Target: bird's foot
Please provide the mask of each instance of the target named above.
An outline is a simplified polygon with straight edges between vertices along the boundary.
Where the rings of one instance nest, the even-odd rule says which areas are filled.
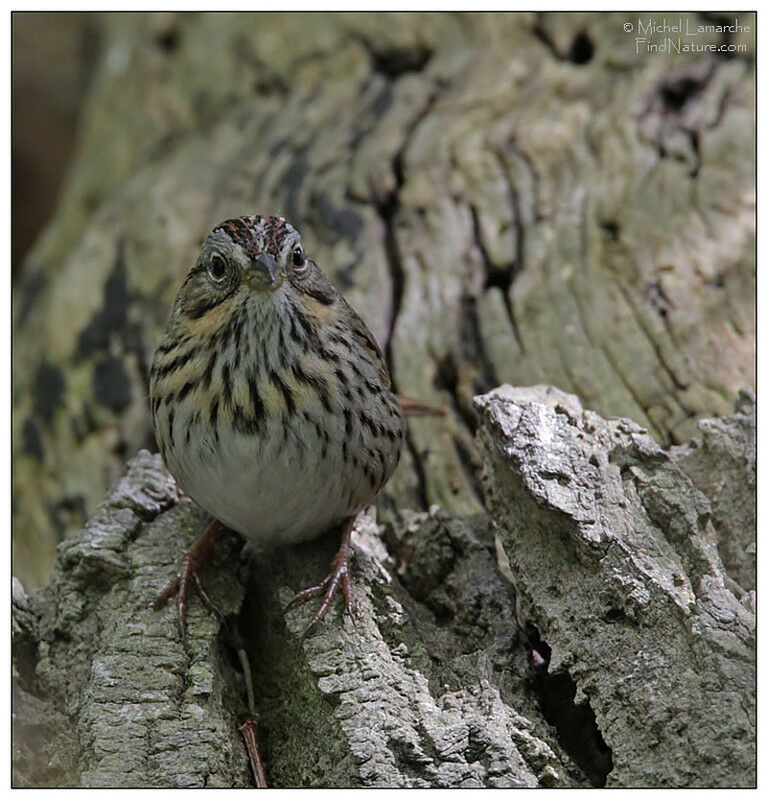
[[[182,558],[177,576],[166,584],[153,603],[153,608],[157,610],[161,607],[173,596],[177,595],[178,621],[182,642],[185,640],[188,599],[192,591],[195,587],[203,603],[209,610],[221,618],[222,614],[214,605],[205,591],[200,577],[203,567],[211,555],[215,538],[224,526],[216,519],[206,531],[192,546],[186,555]]]
[[[340,585],[344,596],[346,610],[354,624],[354,601],[349,573],[350,567],[348,558],[337,560],[336,557],[332,563],[331,571],[320,584],[307,588],[300,592],[291,600],[286,609],[303,603],[313,597],[323,595],[321,604],[314,616],[301,635],[302,639],[325,617]]]
[[[286,610],[296,605],[302,604],[313,597],[322,596],[322,601],[316,613],[301,635],[302,640],[327,614],[340,585],[344,598],[346,610],[355,628],[354,610],[355,606],[350,578],[351,568],[350,564],[351,560],[350,536],[354,521],[354,517],[342,522],[342,541],[339,549],[331,563],[331,570],[321,583],[303,590],[296,595],[286,606]]]

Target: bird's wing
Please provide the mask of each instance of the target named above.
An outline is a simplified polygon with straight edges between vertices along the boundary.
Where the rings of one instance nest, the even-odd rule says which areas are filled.
[[[365,323],[349,304],[342,297],[341,299],[345,307],[349,326],[355,339],[364,349],[370,356],[373,362],[377,365],[382,383],[387,389],[391,388],[391,380],[384,356],[373,335]]]

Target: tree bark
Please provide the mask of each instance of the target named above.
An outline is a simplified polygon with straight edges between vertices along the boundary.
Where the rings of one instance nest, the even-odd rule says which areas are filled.
[[[16,658],[14,785],[133,786],[248,786],[251,780],[238,728],[249,712],[238,649],[247,653],[259,716],[259,737],[270,786],[750,786],[755,784],[755,594],[741,589],[719,559],[711,503],[680,468],[678,460],[629,419],[607,420],[582,408],[575,398],[550,387],[502,388],[477,399],[489,513],[460,516],[434,506],[427,512],[399,512],[378,523],[372,509],[357,522],[354,537],[355,619],[343,619],[339,602],[316,632],[300,639],[314,608],[285,609],[293,593],[323,576],[338,542],[332,537],[272,553],[245,553],[237,536],[225,533],[203,578],[221,618],[192,598],[186,644],[179,639],[174,606],[154,612],[151,602],[207,520],[198,510],[176,503],[171,481],[157,456],[142,451],[84,529],[60,545],[53,581],[28,597],[17,583],[14,593],[14,650]],[[719,441],[735,460],[754,449],[754,438],[723,435]],[[743,431],[753,431],[754,407],[743,403],[737,415]],[[735,430],[733,420],[702,422],[702,429]],[[753,488],[744,480],[735,501],[747,505]]]
[[[482,414],[479,441],[487,466],[486,483],[489,506],[518,587],[529,602],[552,654],[548,669],[556,674],[566,670],[576,685],[576,699],[588,700],[612,755],[611,786],[747,786],[755,783],[755,638],[754,597],[727,574],[719,558],[711,503],[645,430],[625,419],[607,421],[583,408],[575,396],[550,391],[547,404],[532,402],[530,390],[505,387],[475,401]],[[730,453],[738,455],[742,444],[737,436],[720,439]],[[748,504],[752,492],[748,483],[739,489],[741,503]],[[718,425],[709,421],[704,430]]]
[[[14,292],[14,553],[17,572],[30,588],[47,581],[58,540],[82,526],[138,448],[155,449],[146,407],[147,367],[175,292],[207,230],[222,219],[245,213],[283,213],[300,227],[310,252],[357,308],[383,345],[398,391],[450,410],[445,426],[414,420],[402,465],[389,487],[391,498],[402,507],[427,509],[432,503],[460,514],[482,510],[471,398],[503,382],[557,384],[603,414],[628,416],[647,427],[661,445],[689,441],[700,418],[729,413],[736,391],[754,384],[754,15],[738,17],[752,32],[700,34],[696,43],[746,45],[745,52],[682,54],[638,51],[624,27],[639,20],[612,14],[332,14],[324,15],[172,14],[100,15],[102,46],[80,130],[78,152],[55,216],[27,259]],[[688,14],[682,21],[692,27],[719,20]]]
[[[101,14],[101,47],[72,169],[54,218],[26,260],[14,291],[14,567],[14,783],[26,786],[249,786],[252,779],[238,727],[250,713],[241,650],[253,676],[261,751],[273,786],[747,786],[755,784],[754,14],[738,17],[752,31],[699,33],[696,43],[745,46],[745,51],[671,55],[636,48],[637,18],[614,14]],[[174,294],[210,227],[243,213],[285,214],[301,230],[308,250],[365,319],[383,347],[397,392],[447,409],[446,420],[411,419],[403,460],[379,505],[358,522],[353,538],[357,610],[354,625],[335,607],[318,631],[301,640],[313,606],[284,610],[292,593],[322,578],[337,544],[333,535],[286,551],[250,553],[234,533],[224,534],[204,578],[221,619],[192,598],[187,641],[179,640],[174,605],[154,612],[150,604],[208,518],[176,497],[155,449],[146,403],[148,366]],[[688,14],[682,24],[715,26],[719,18]]]

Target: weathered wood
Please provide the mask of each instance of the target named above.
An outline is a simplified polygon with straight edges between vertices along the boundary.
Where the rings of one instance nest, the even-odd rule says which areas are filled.
[[[385,349],[398,391],[450,409],[448,422],[413,421],[405,458],[389,489],[400,506],[415,508],[435,503],[463,514],[481,509],[471,397],[500,383],[556,383],[602,413],[629,416],[647,427],[662,445],[695,436],[697,418],[728,413],[736,391],[754,384],[754,33],[732,37],[747,53],[680,55],[636,52],[622,15],[334,14],[101,15],[103,47],[82,121],[78,152],[56,215],[27,259],[14,294],[14,434],[15,558],[19,576],[31,587],[47,580],[57,540],[81,526],[140,446],[154,448],[146,407],[146,368],[177,286],[210,225],[236,213],[284,213],[300,227],[310,250],[365,318]],[[720,34],[702,34],[697,42],[722,42]],[[704,18],[681,15],[695,27]]]
[[[299,640],[312,608],[283,612],[292,594],[324,573],[336,544],[332,538],[277,553],[256,555],[251,580],[242,579],[249,559],[239,560],[233,537],[223,543],[205,574],[206,588],[227,622],[220,621],[192,599],[186,645],[179,641],[174,606],[155,612],[150,603],[174,569],[179,548],[189,544],[205,521],[193,509],[174,506],[171,485],[158,457],[142,452],[84,531],[62,544],[52,584],[28,598],[18,589],[16,648],[21,691],[37,695],[20,711],[16,785],[147,786],[251,786],[244,747],[237,730],[248,712],[235,651],[244,645],[250,657],[267,773],[273,786],[493,786],[582,785],[586,779],[563,750],[526,686],[526,657],[518,637],[512,589],[498,570],[490,522],[484,515],[465,521],[438,510],[422,515],[405,512],[403,520],[381,531],[371,515],[357,524],[355,576],[357,611],[355,626],[333,611],[316,635]],[[64,736],[58,716],[38,723],[48,740],[45,757],[26,752],[24,733],[32,727],[26,707],[47,702],[61,710],[69,725]]]
[[[461,516],[434,507],[427,513],[400,512],[378,524],[373,510],[358,521],[353,539],[357,610],[353,625],[337,603],[315,634],[300,639],[314,607],[285,609],[295,592],[322,577],[338,544],[334,536],[272,553],[243,553],[235,535],[224,535],[203,578],[223,620],[192,598],[186,645],[179,640],[174,606],[153,612],[150,603],[207,520],[191,507],[179,506],[158,456],[142,452],[83,531],[61,544],[53,581],[30,595],[14,587],[14,647],[17,675],[13,781],[18,785],[145,786],[247,786],[251,779],[238,727],[249,712],[237,651],[244,647],[253,676],[262,752],[271,786],[747,786],[755,784],[755,594],[742,591],[721,565],[712,520],[712,504],[679,467],[677,447],[669,453],[629,419],[605,420],[556,388],[501,389],[477,399],[490,515]],[[754,464],[754,407],[742,404],[736,419],[702,421],[702,431],[721,431],[717,446]],[[747,479],[729,501],[742,508],[754,489]],[[714,488],[720,484],[715,463],[708,475]],[[739,572],[755,571],[743,556]],[[734,464],[720,459],[726,475]]]
[[[247,714],[237,649],[245,648],[253,671],[265,768],[274,786],[415,786],[754,785],[754,777],[754,329],[754,33],[702,33],[698,42],[747,44],[745,53],[637,53],[623,14],[104,15],[100,17],[102,44],[73,167],[54,218],[25,262],[14,296],[14,565],[30,594],[14,584],[14,783],[27,786],[247,786],[252,778],[238,727]],[[407,452],[375,516],[362,518],[355,533],[356,629],[335,609],[315,635],[299,640],[312,607],[283,611],[292,593],[322,577],[336,544],[331,537],[286,551],[250,554],[235,535],[224,535],[204,579],[224,622],[192,600],[188,641],[179,641],[173,605],[156,613],[150,603],[207,519],[189,506],[179,506],[154,448],[146,404],[147,367],[174,293],[208,228],[230,215],[281,212],[298,225],[310,251],[369,323],[386,353],[397,391],[448,411],[446,419],[410,419]],[[554,383],[581,399],[550,388],[505,389],[471,400],[503,383]],[[681,15],[693,27],[705,18]]]
[[[151,608],[152,600],[177,565],[180,550],[193,541],[206,519],[191,509],[174,506],[173,482],[158,458],[143,451],[82,531],[61,544],[53,582],[23,602],[28,614],[19,623],[13,651],[27,655],[17,665],[22,689],[48,701],[70,724],[57,736],[49,733],[49,745],[15,766],[14,785],[130,786],[227,786],[248,781],[249,768],[235,724],[240,690],[231,684],[226,654],[218,640],[219,621],[204,614],[195,617],[184,647],[180,642],[173,612],[155,613]],[[223,568],[220,574],[211,573],[211,587],[224,614],[234,613],[242,602],[243,589],[236,572],[238,545],[233,537],[223,542],[215,557]],[[51,770],[48,760],[58,765],[66,753],[68,768]],[[22,646],[25,640],[35,643],[33,652]]]
[[[696,485],[711,501],[713,526],[717,535],[719,551],[728,575],[742,592],[755,592],[756,586],[756,465],[755,397],[750,392],[740,395],[735,413],[721,418],[704,420],[699,423],[700,436],[683,445],[670,449],[670,455]]]
[[[478,439],[485,457],[487,498],[517,585],[530,604],[530,612],[551,651],[550,672],[567,673],[576,685],[576,697],[588,700],[612,757],[608,786],[755,786],[756,657],[754,599],[729,579],[719,557],[710,502],[647,432],[627,419],[607,420],[582,408],[577,398],[549,388],[517,389],[504,387],[475,400],[482,417]],[[741,436],[721,435],[738,451]],[[712,419],[703,430],[728,427]],[[748,499],[752,489],[746,484],[740,494]],[[718,466],[708,473],[717,485]]]

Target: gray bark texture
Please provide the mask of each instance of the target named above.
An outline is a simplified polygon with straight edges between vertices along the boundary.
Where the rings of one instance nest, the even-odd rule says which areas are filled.
[[[553,390],[547,404],[529,401],[530,391],[505,388],[476,400],[482,415],[479,438],[487,469],[485,480],[489,505],[521,594],[527,598],[551,651],[550,672],[566,669],[578,686],[576,699],[588,699],[613,756],[612,786],[686,786],[751,785],[755,779],[755,639],[754,596],[729,577],[720,560],[711,502],[645,430],[625,419],[607,421],[583,408],[576,397]],[[735,461],[742,455],[743,439],[735,435],[726,446]],[[749,482],[739,487],[740,502],[747,506],[755,497]],[[718,426],[711,420],[704,431]]]
[[[638,19],[619,14],[525,14],[97,14],[100,44],[72,167],[55,215],[26,259],[14,292],[14,554],[17,574],[30,589],[48,580],[59,540],[81,528],[139,448],[155,449],[146,404],[148,366],[174,295],[206,232],[222,219],[245,213],[283,213],[301,229],[308,250],[359,311],[383,346],[398,391],[449,409],[446,425],[414,420],[401,466],[387,490],[398,507],[425,510],[434,504],[459,515],[482,511],[472,397],[501,384],[555,383],[601,414],[626,416],[645,426],[662,445],[681,445],[697,435],[697,420],[730,413],[736,392],[754,386],[754,14],[738,16],[752,32],[698,34],[696,44],[746,46],[737,52],[639,52],[623,26]],[[725,21],[715,15],[680,16],[692,29]],[[703,488],[707,469],[693,482]]]
[[[246,652],[258,710],[260,747],[271,786],[525,787],[546,786],[755,786],[755,592],[743,589],[735,578],[755,573],[745,554],[729,575],[717,552],[731,534],[743,543],[747,534],[717,524],[716,506],[683,470],[696,474],[689,450],[663,450],[646,431],[627,419],[605,420],[562,391],[544,385],[517,390],[507,385],[476,399],[488,512],[461,516],[434,506],[427,512],[399,512],[378,523],[373,509],[359,519],[354,536],[355,620],[343,617],[338,603],[317,631],[301,639],[313,607],[285,608],[295,592],[323,576],[337,543],[333,536],[273,553],[248,553],[234,534],[224,534],[204,578],[220,617],[192,598],[186,643],[179,639],[174,605],[155,612],[150,603],[208,520],[197,510],[175,500],[173,485],[158,456],[142,451],[82,531],[61,544],[52,583],[28,595],[14,583],[14,785],[129,786],[248,786],[252,780],[238,727],[249,713],[239,650]],[[724,472],[749,474],[754,464],[754,404],[745,395],[732,418],[701,422],[703,442],[715,436]],[[753,483],[743,479],[731,489],[728,502],[747,510],[753,500]],[[717,466],[707,473],[717,487]]]
[[[252,673],[261,749],[271,786],[747,786],[755,784],[754,14],[738,17],[752,32],[699,34],[696,43],[746,46],[738,52],[638,52],[623,14],[188,14],[97,14],[100,43],[72,166],[55,215],[25,260],[13,294],[14,584],[14,784],[21,786],[250,786],[253,779],[238,728],[250,714],[246,675]],[[155,449],[146,400],[148,367],[174,296],[208,229],[225,218],[248,213],[283,214],[299,227],[308,251],[364,318],[382,346],[397,392],[446,409],[446,419],[411,419],[402,462],[377,506],[359,520],[353,537],[357,612],[352,623],[335,607],[316,632],[300,638],[315,606],[285,609],[294,592],[322,579],[339,541],[333,534],[297,548],[251,553],[234,533],[224,533],[203,578],[220,617],[192,598],[187,641],[179,639],[174,606],[154,611],[151,602],[208,520],[201,511],[179,502]],[[718,15],[683,14],[687,26],[724,22]]]

